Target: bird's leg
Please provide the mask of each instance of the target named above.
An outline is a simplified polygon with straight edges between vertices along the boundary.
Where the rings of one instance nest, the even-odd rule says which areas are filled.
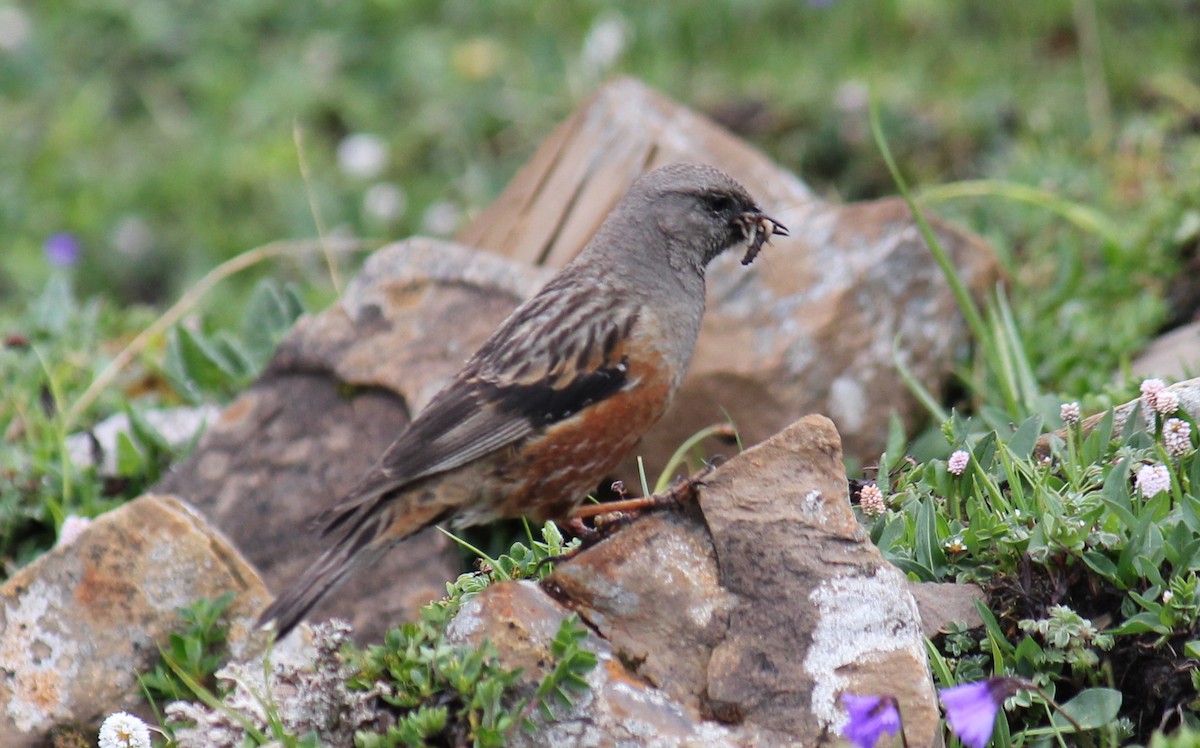
[[[572,517],[573,521],[617,513],[635,513],[649,509],[683,503],[694,498],[697,487],[713,468],[707,467],[699,472],[670,487],[666,491],[648,496],[600,503],[583,505],[576,509]]]
[[[598,539],[600,533],[596,530],[586,525],[580,517],[573,516],[564,520],[560,520],[556,522],[562,530],[569,534],[579,538],[585,542]]]
[[[578,508],[570,518],[557,521],[558,525],[582,541],[580,546],[558,556],[544,559],[537,564],[535,572],[544,564],[566,562],[610,535],[623,525],[635,518],[640,511],[682,503],[695,497],[695,492],[702,480],[713,468],[707,465],[703,470],[660,493],[645,497],[584,505]],[[587,518],[595,518],[595,527],[590,527],[583,522]]]

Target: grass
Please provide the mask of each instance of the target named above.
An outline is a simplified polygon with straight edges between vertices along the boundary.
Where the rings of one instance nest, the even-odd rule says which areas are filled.
[[[67,515],[94,516],[134,496],[176,457],[144,424],[125,447],[121,480],[104,479],[64,458],[64,434],[116,412],[200,400],[222,402],[252,377],[296,312],[327,305],[362,253],[326,253],[314,238],[364,237],[362,247],[419,232],[447,233],[491,200],[551,127],[609,74],[633,74],[742,133],[830,199],[859,200],[894,194],[901,182],[915,204],[978,232],[995,247],[1007,277],[1006,288],[981,304],[972,325],[978,345],[959,361],[959,390],[946,399],[926,394],[931,412],[946,414],[922,434],[892,429],[879,478],[891,508],[864,521],[883,551],[914,578],[976,580],[990,591],[984,632],[951,632],[932,644],[944,683],[1004,673],[1033,678],[1060,702],[1120,699],[1122,723],[1072,738],[1106,746],[1129,740],[1167,744],[1157,726],[1196,728],[1198,640],[1196,454],[1165,454],[1162,434],[1070,432],[1045,463],[1031,451],[1030,436],[1057,423],[1059,404],[1078,400],[1089,413],[1136,396],[1136,383],[1119,374],[1157,330],[1197,314],[1177,291],[1200,238],[1200,25],[1188,22],[1195,0],[1064,0],[1019,4],[937,3],[921,0],[802,2],[770,0],[689,8],[647,3],[386,0],[348,5],[251,0],[197,5],[68,1],[20,6],[29,33],[0,53],[0,224],[7,228],[0,260],[0,562],[6,575],[49,547]],[[1050,737],[1051,716],[1032,707],[1011,713],[997,744],[1016,745]],[[344,168],[337,152],[357,134],[375,134],[387,152],[373,174]],[[42,244],[57,231],[76,236],[83,255],[68,268],[48,263]],[[1132,480],[1150,462],[1170,469],[1171,489],[1147,499]],[[945,460],[954,448],[971,453],[963,476],[948,473]],[[1130,685],[1170,672],[1150,694]],[[867,102],[875,101],[878,140],[873,137]]]

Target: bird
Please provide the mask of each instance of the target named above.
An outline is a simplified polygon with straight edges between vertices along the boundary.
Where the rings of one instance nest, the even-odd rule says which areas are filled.
[[[325,550],[260,614],[259,625],[281,639],[354,570],[372,562],[399,541],[430,525],[447,523],[456,529],[504,518],[567,519],[667,410],[688,369],[705,309],[705,271],[712,259],[737,246],[746,246],[743,264],[750,264],[771,236],[788,236],[787,228],[765,214],[739,182],[713,166],[676,162],[647,172],[633,183],[584,248],[534,295],[517,308],[489,337],[347,493],[313,517]]]

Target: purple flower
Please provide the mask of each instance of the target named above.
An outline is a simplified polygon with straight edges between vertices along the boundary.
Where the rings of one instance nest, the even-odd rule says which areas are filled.
[[[80,244],[73,234],[66,232],[57,232],[46,239],[44,246],[44,252],[47,259],[51,264],[60,267],[69,267],[75,265],[78,261],[80,253]]]
[[[842,731],[843,737],[861,748],[873,748],[882,734],[894,735],[900,730],[901,721],[896,699],[891,696],[858,695],[849,693],[842,693],[840,700],[848,715],[848,720]]]
[[[994,728],[996,715],[1005,699],[1027,686],[1026,682],[1017,679],[1003,677],[968,683],[940,690],[939,694],[951,730],[968,748],[984,748],[990,739]]]

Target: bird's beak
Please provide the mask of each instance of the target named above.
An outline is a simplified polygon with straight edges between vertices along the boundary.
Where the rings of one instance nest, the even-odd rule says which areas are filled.
[[[760,214],[758,221],[762,231],[768,236],[781,236],[785,237],[789,236],[789,232],[787,228],[774,219],[764,214]]]
[[[773,236],[790,236],[787,228],[777,221],[759,211],[749,211],[739,216],[739,222],[748,242],[748,249],[742,261],[742,265],[749,265],[756,257],[765,243]]]

